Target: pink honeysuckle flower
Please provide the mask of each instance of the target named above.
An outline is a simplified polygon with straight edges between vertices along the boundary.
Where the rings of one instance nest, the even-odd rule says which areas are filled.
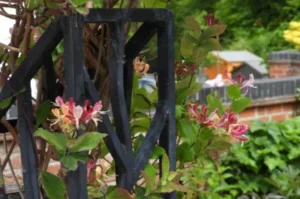
[[[97,160],[90,159],[89,161],[88,159],[87,168],[87,177],[89,180],[91,170],[95,168],[96,166]]]
[[[228,131],[229,130],[229,126],[236,123],[237,121],[238,120],[236,115],[230,110],[229,110],[222,116],[221,116],[220,120],[216,126],[216,127],[220,128],[224,128]]]
[[[80,122],[84,122],[86,124],[92,120],[97,126],[98,121],[101,121],[101,116],[100,118],[99,114],[103,114],[106,112],[101,111],[102,107],[103,107],[101,101],[97,102],[92,106],[90,105],[88,100],[85,101],[85,103],[84,107],[83,107],[79,105],[76,106],[74,101],[71,97],[65,104],[63,100],[59,95],[56,99],[56,103],[53,104],[61,108],[53,111],[52,111],[57,118],[53,124],[57,123],[63,119],[68,119],[72,121],[75,125],[78,130]]]
[[[207,116],[208,112],[208,107],[204,105],[201,108],[201,113],[200,113],[198,108],[198,104],[188,104],[188,111],[192,117],[194,120],[194,118],[200,123],[204,124],[206,126],[212,126],[214,123],[218,118],[218,109],[216,109],[211,113]]]
[[[227,81],[231,84],[234,84],[240,87],[241,90],[244,90],[243,94],[246,95],[248,92],[249,87],[256,88],[253,84],[254,80],[254,78],[253,74],[250,74],[249,76],[249,80],[245,83],[244,84],[245,77],[240,73],[239,72],[236,76],[236,80],[233,80],[229,75],[228,71],[226,70],[225,69],[225,73],[226,81]]]
[[[248,128],[248,126],[244,124],[231,124],[229,127],[228,133],[235,139],[243,142],[249,140],[245,137],[242,136],[247,132]]]
[[[215,18],[215,16],[211,13],[206,16],[204,18],[206,22],[207,26],[217,25],[221,25],[221,24],[217,18]]]
[[[62,98],[63,97],[57,96],[55,100],[55,101],[54,105],[60,107],[64,104],[64,102]]]
[[[83,114],[83,109],[82,107],[78,105],[79,106],[74,107],[73,112],[73,117],[75,121],[76,126],[77,130],[79,128],[79,124],[82,116]]]
[[[175,71],[176,77],[181,78],[185,78],[188,74],[192,74],[195,73],[197,66],[196,68],[196,64],[191,65],[193,66],[184,65],[180,65],[179,61],[175,61]]]

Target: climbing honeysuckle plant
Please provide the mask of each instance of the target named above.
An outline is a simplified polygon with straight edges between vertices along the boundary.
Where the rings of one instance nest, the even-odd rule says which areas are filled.
[[[96,148],[105,135],[98,132],[84,132],[84,134],[80,136],[76,135],[78,131],[85,131],[88,124],[92,122],[96,125],[101,119],[101,115],[106,113],[101,111],[102,107],[101,101],[95,103],[92,107],[86,99],[84,106],[76,105],[73,99],[71,97],[66,103],[59,95],[54,104],[54,108],[51,110],[53,118],[49,119],[50,123],[50,127],[54,132],[50,132],[44,129],[39,129],[33,134],[37,137],[40,137],[45,140],[55,150],[58,161],[62,164],[60,172],[62,178],[65,176],[67,172],[78,169],[78,162],[90,163],[94,161],[93,159],[89,159],[88,153],[82,153]],[[65,198],[65,193],[66,191],[64,181],[57,176],[44,171],[41,174],[41,179],[44,190],[50,199],[61,199]]]

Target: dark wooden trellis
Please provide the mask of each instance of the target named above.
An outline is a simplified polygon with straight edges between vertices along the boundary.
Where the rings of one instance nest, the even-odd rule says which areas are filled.
[[[176,167],[175,103],[174,66],[174,51],[173,42],[174,38],[173,17],[172,12],[166,9],[91,9],[87,16],[83,16],[76,13],[71,16],[62,16],[57,18],[52,22],[17,70],[9,80],[0,93],[0,101],[10,97],[26,85],[26,91],[17,95],[18,115],[18,123],[17,127],[20,135],[20,142],[23,171],[25,194],[27,199],[40,199],[39,192],[35,142],[33,138],[33,123],[30,81],[40,68],[42,68],[43,82],[43,100],[54,100],[57,94],[56,79],[51,57],[51,53],[62,39],[64,39],[65,88],[67,98],[73,97],[76,102],[83,104],[84,100],[88,99],[93,103],[101,99],[83,64],[83,45],[82,32],[84,23],[109,23],[111,31],[111,52],[109,66],[110,91],[112,110],[116,129],[115,131],[108,116],[103,116],[103,122],[98,126],[99,132],[105,132],[109,135],[104,140],[116,163],[117,185],[131,192],[142,170],[146,165],[154,147],[158,140],[160,145],[166,150],[170,160],[170,169],[174,171]],[[133,70],[133,60],[152,37],[157,33],[158,61],[155,71],[158,75],[158,106],[150,127],[136,155],[133,156],[131,135],[129,125],[129,114],[131,101]],[[68,185],[68,195],[70,199],[87,199],[86,172],[86,164],[80,163],[76,171],[68,173],[67,179]],[[124,22],[144,22],[131,39],[125,44],[124,27]],[[164,194],[164,198],[172,199],[176,197],[174,193]],[[3,117],[9,108],[0,110],[0,117]],[[11,103],[15,101],[15,96]]]

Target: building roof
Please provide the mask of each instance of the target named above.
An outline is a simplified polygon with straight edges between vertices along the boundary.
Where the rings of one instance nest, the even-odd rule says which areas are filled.
[[[266,68],[266,65],[262,63],[263,61],[263,59],[262,58],[255,55],[248,51],[244,50],[242,51],[214,51],[213,54],[218,57],[231,63],[236,62],[242,62],[248,65],[254,69],[258,72],[262,74],[267,74],[268,72]]]

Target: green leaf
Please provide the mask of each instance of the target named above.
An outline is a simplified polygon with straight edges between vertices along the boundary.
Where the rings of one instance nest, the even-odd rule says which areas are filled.
[[[194,128],[193,123],[187,119],[180,119],[175,123],[177,123],[177,127],[179,131],[179,136],[187,140],[192,141],[195,139],[197,131],[197,128]]]
[[[60,161],[64,166],[66,168],[69,170],[76,170],[78,165],[77,166],[77,161],[74,157],[68,156],[61,158]]]
[[[209,147],[211,149],[221,150],[225,150],[230,148],[232,144],[226,141],[222,140],[215,139],[215,141],[214,139]]]
[[[88,15],[89,11],[89,9],[85,7],[77,7],[75,10],[79,13],[83,15]]]
[[[185,18],[185,22],[187,26],[190,30],[194,32],[199,32],[200,34],[201,30],[199,23],[195,20],[195,18],[193,16],[188,16]]]
[[[155,146],[152,152],[151,157],[150,159],[154,159],[158,158],[164,154],[165,152],[165,151],[162,147],[158,146]]]
[[[275,122],[271,122],[267,124],[267,128],[269,133],[269,136],[270,134],[278,145],[280,142],[280,138],[282,135],[280,129],[276,123]]]
[[[42,129],[38,129],[34,134],[34,136],[37,136],[43,138],[45,140],[59,152],[62,153],[64,153],[67,147],[67,139],[64,134],[60,133],[51,133],[46,130]]]
[[[280,157],[266,157],[264,161],[265,165],[266,164],[270,171],[272,171],[274,168],[282,166],[286,164],[284,160],[283,162],[282,158],[281,160]]]
[[[175,108],[176,112],[175,110],[175,118],[177,119],[181,118],[182,114],[184,110],[184,107],[180,105],[176,105]]]
[[[187,97],[187,92],[188,92],[187,88],[180,88],[176,90],[176,103],[179,104],[183,104],[185,101]]]
[[[258,131],[262,130],[265,131],[266,129],[265,123],[262,122],[258,120],[254,120],[256,121],[252,121],[250,126],[250,130],[252,133]]]
[[[207,57],[208,53],[212,50],[208,49],[207,49],[203,47],[202,47],[197,46],[193,48],[192,55],[190,59],[197,65],[200,65],[204,60]]]
[[[217,36],[221,34],[225,31],[226,27],[226,25],[213,25],[209,27],[205,30],[203,32],[200,38],[200,40],[205,40],[210,38],[213,37]]]
[[[149,129],[151,121],[150,118],[138,118],[134,120],[133,120],[131,128],[131,133],[136,134],[134,133],[143,132],[147,132],[148,128]],[[137,128],[140,130],[142,129],[142,131],[138,131],[134,129]]]
[[[129,192],[124,189],[120,188],[116,188],[106,196],[106,199],[133,199],[133,198],[130,194]]]
[[[166,153],[163,153],[162,158],[162,173],[161,182],[162,182],[166,181],[168,176],[169,176],[170,168],[170,164],[169,159]]]
[[[194,47],[196,46],[196,44],[188,39],[186,34],[181,40],[181,44],[180,49],[181,55],[186,59],[190,58],[192,56]]]
[[[221,46],[218,40],[214,38],[210,38],[210,39],[205,40],[201,42],[200,46],[201,48],[206,50],[208,54],[209,51],[217,50],[221,50]]]
[[[146,184],[146,193],[144,194],[148,195],[154,190],[155,186],[155,182],[156,172],[155,168],[151,165],[148,164],[144,170],[142,171],[141,172],[141,173],[145,180]]]
[[[192,76],[188,76],[185,78],[179,81],[178,82],[176,85],[176,90],[181,89],[179,88],[183,88],[186,89],[189,85],[190,84],[194,84],[196,81],[196,75]]]
[[[143,0],[144,9],[145,8],[165,8],[166,6],[166,2],[161,0]]]
[[[38,127],[42,122],[46,120],[49,115],[51,108],[51,104],[50,100],[47,100],[40,104],[36,112],[36,126]]]
[[[289,153],[288,156],[289,160],[295,159],[300,157],[300,152],[299,148],[295,147],[293,147],[289,149]]]
[[[240,98],[232,102],[231,106],[230,106],[233,112],[235,113],[239,113],[241,112],[248,107],[251,103],[251,98],[247,98],[243,97],[244,98]]]
[[[41,5],[43,1],[41,0],[25,0],[25,8],[30,10],[34,10],[35,9],[40,5]]]
[[[176,150],[176,159],[180,161],[181,162],[190,162],[194,160],[194,154],[193,147],[192,149],[188,143],[184,143],[180,145],[179,145]]]
[[[43,171],[41,173],[41,177],[42,185],[47,195],[50,199],[64,199],[65,191],[66,189],[64,184],[62,180],[58,177],[50,173]]]
[[[202,87],[200,83],[194,83],[194,85],[193,83],[189,89],[188,89],[187,93],[187,97],[191,96],[198,93],[201,89],[201,87]]]
[[[46,7],[52,9],[61,9],[61,5],[58,3],[56,3],[51,0],[45,0]]]
[[[210,94],[206,96],[206,98],[208,106],[210,110],[210,112],[212,112],[216,109],[218,109],[220,114],[222,114],[220,115],[224,114],[224,108],[220,99],[217,98]]]
[[[134,141],[134,145],[133,149],[134,147],[134,151],[136,154],[144,138],[144,135],[143,134],[139,134]]]
[[[105,195],[105,194],[100,191],[99,188],[100,187],[89,186],[87,187],[88,193],[88,198],[91,199],[96,199],[96,198],[98,199],[106,196]]]
[[[74,158],[78,161],[80,161],[84,163],[86,163],[88,160],[88,158],[86,154],[78,153],[72,153],[68,155]]]
[[[70,0],[70,4],[71,2],[72,6],[77,7],[82,5],[86,3],[87,2],[89,1],[87,0]]]
[[[6,108],[11,104],[13,97],[9,97],[1,101],[0,102],[0,109],[5,109]]]
[[[241,92],[240,88],[236,85],[231,85],[227,87],[226,92],[227,96],[231,99],[237,99],[241,97]]]
[[[83,151],[94,149],[106,135],[96,132],[89,132],[82,135],[74,141],[70,147],[70,151],[74,152],[78,152]]]

